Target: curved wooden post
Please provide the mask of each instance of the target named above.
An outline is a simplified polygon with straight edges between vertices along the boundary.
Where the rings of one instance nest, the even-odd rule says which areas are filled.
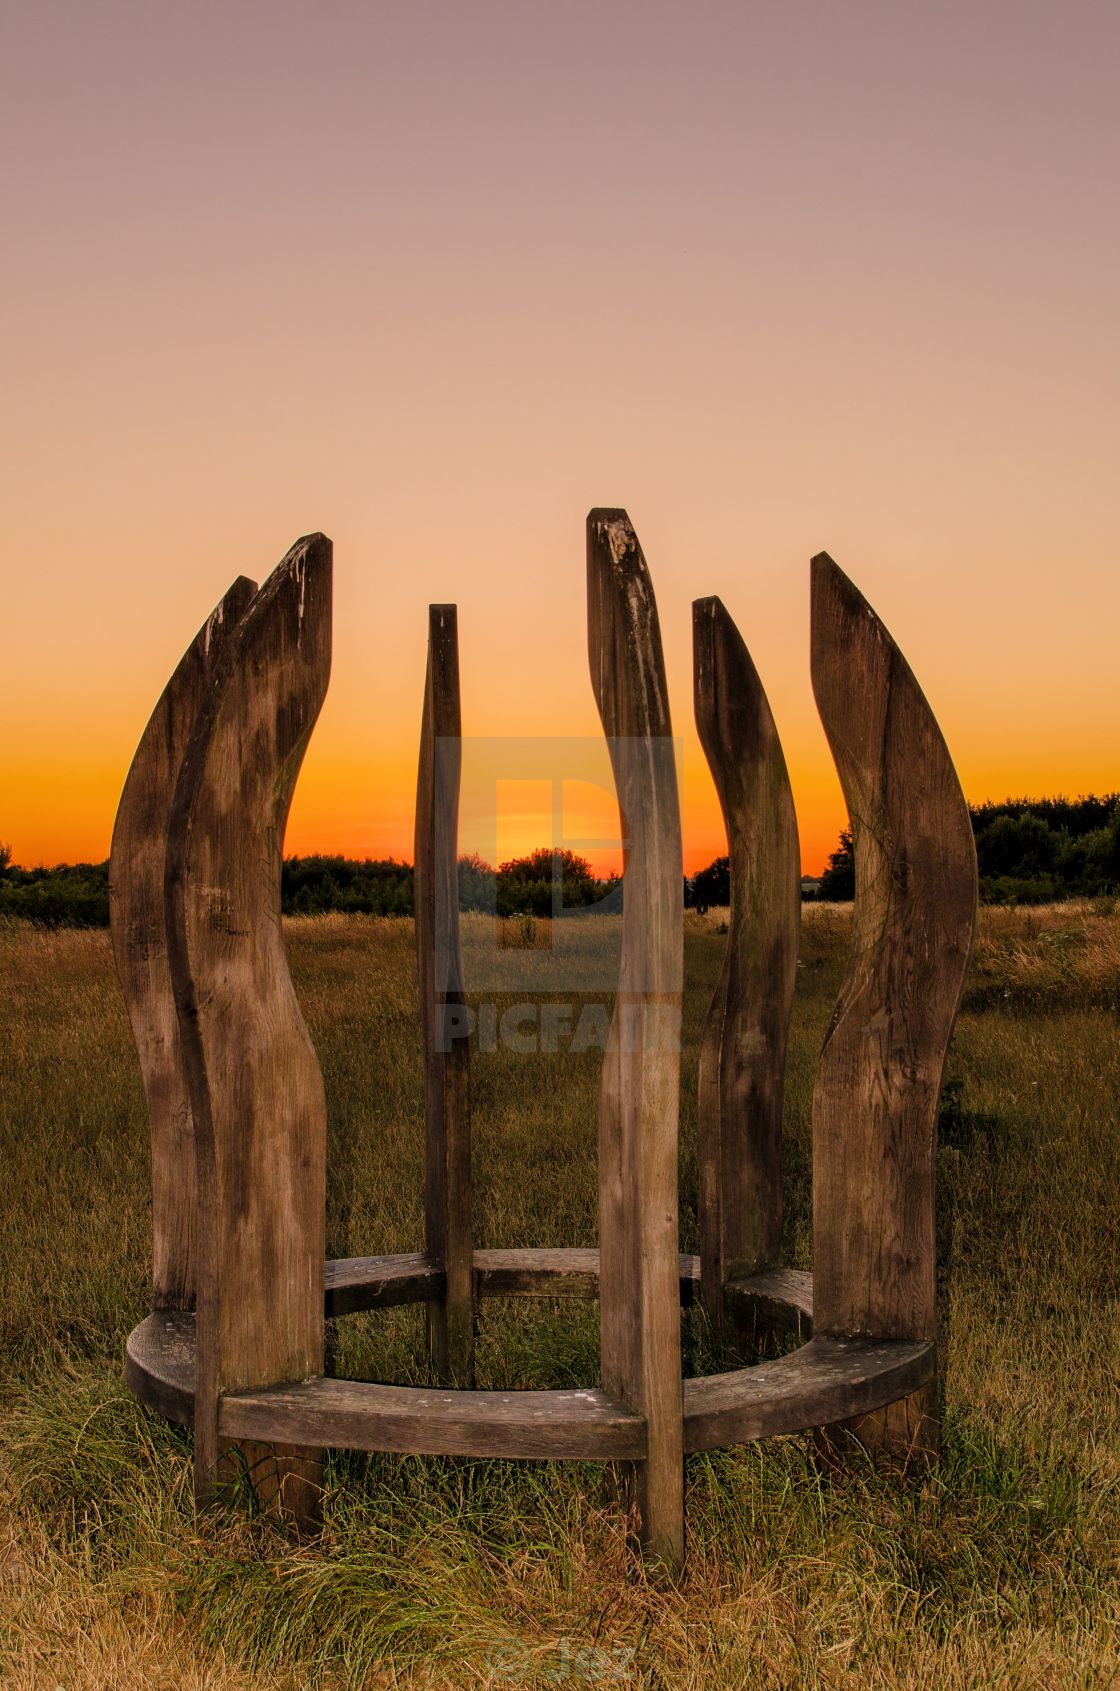
[[[235,1463],[218,1438],[218,1400],[223,1393],[320,1375],[323,1365],[326,1114],[321,1074],[288,974],[280,922],[281,849],[288,809],[305,748],[326,691],[330,665],[331,545],[318,534],[298,541],[253,600],[223,657],[182,766],[172,813],[167,872],[167,927],[171,973],[195,1130],[198,1203],[195,1477],[199,1503],[209,1500]],[[242,1445],[241,1450],[261,1500],[303,1523],[314,1519],[318,1503],[319,1451]]]
[[[194,724],[203,706],[216,667],[257,587],[243,576],[232,584],[183,656],[154,709],[137,748],[122,791],[112,837],[109,878],[110,927],[115,960],[137,1050],[149,1117],[152,1167],[153,1309],[190,1310],[195,1304],[194,1246],[196,1193],[193,1127],[167,955],[164,891],[169,819],[176,783]]]
[[[699,1067],[699,1206],[702,1303],[715,1336],[747,1341],[753,1334],[753,1320],[736,1319],[723,1302],[727,1280],[751,1276],[778,1262],[782,1224],[781,1134],[787,1036],[795,981],[800,921],[800,863],[797,825],[786,764],[764,689],[738,630],[718,597],[693,602],[695,719],[721,804],[729,844],[731,903],[727,951],[701,1039]]]
[[[678,1088],[683,936],[682,863],[679,805],[668,698],[656,603],[644,556],[624,510],[593,510],[588,517],[588,623],[591,676],[619,796],[624,848],[623,932],[619,986],[599,1094],[601,1370],[604,1390],[647,1418],[647,1459],[635,1465],[643,1547],[650,1559],[676,1569],[684,1560],[683,1429],[680,1341],[677,1175]]]
[[[469,1040],[459,938],[457,829],[461,758],[461,721],[456,606],[435,604],[429,608],[429,640],[418,772],[414,867],[414,909],[425,1066],[426,1159],[425,1198],[426,1250],[430,1261],[445,1270],[446,1298],[427,1303],[429,1346],[439,1378],[469,1384],[473,1376],[474,1301],[470,1187]]]
[[[977,876],[973,834],[965,801],[940,729],[908,665],[875,612],[831,559],[823,553],[812,560],[812,676],[816,700],[843,786],[855,840],[856,894],[852,955],[817,1069],[813,1106],[814,1332],[820,1335],[932,1340],[935,1336],[934,1154],[938,1100],[949,1040],[961,996],[976,918]],[[867,1449],[895,1459],[937,1451],[936,1383],[847,1427]]]

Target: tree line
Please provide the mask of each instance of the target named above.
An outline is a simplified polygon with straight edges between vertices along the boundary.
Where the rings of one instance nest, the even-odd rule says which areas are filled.
[[[595,906],[606,910],[620,908],[620,877],[596,878],[588,861],[572,851],[543,848],[493,867],[476,854],[461,857],[458,867],[460,908],[505,916],[569,914]],[[413,867],[406,861],[317,854],[285,858],[282,866],[281,909],[290,915],[344,912],[407,917],[413,914]],[[109,916],[108,861],[26,869],[12,864],[10,848],[0,844],[0,915],[27,919],[49,927],[107,927]]]
[[[1015,799],[969,807],[976,841],[982,902],[1025,904],[1120,894],[1120,792],[1075,798]],[[597,878],[587,860],[573,852],[544,847],[494,867],[475,854],[459,859],[460,908],[506,916],[526,914],[542,917],[621,908],[622,885],[620,877]],[[334,911],[405,917],[413,915],[413,867],[405,861],[316,854],[284,859],[280,895],[285,914],[316,914]],[[28,919],[47,927],[108,925],[108,862],[26,869],[13,864],[11,849],[0,843],[0,915]],[[730,903],[729,860],[723,855],[682,883],[684,905],[704,909]],[[812,896],[822,900],[847,901],[854,897],[854,859],[850,831],[844,829]]]
[[[1056,902],[1072,897],[1101,897],[1120,893],[1120,792],[1101,795],[1085,795],[1077,798],[1013,799],[968,807],[976,844],[981,902],[997,904],[1034,904]],[[846,901],[855,897],[855,871],[851,832],[844,830],[820,880],[816,896],[821,900]]]

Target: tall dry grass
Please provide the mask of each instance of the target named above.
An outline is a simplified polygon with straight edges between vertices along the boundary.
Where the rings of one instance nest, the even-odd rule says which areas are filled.
[[[103,934],[0,929],[0,1079],[7,1206],[0,1256],[3,1422],[0,1443],[0,1674],[13,1687],[471,1686],[612,1683],[673,1687],[1087,1687],[1120,1684],[1120,1142],[1119,917],[1066,905],[1027,913],[987,911],[950,1061],[938,1163],[946,1428],[943,1469],[916,1488],[869,1474],[822,1480],[798,1438],[693,1459],[689,1466],[690,1569],[680,1589],[655,1590],[639,1573],[594,1467],[334,1456],[322,1542],[301,1546],[244,1513],[194,1523],[189,1504],[189,1440],[131,1401],[120,1377],[122,1339],[146,1310],[149,1237],[146,1136],[139,1080]],[[288,924],[293,973],[323,1064],[330,1108],[328,1247],[333,1255],[419,1247],[422,1113],[411,924],[331,916]],[[474,1060],[477,1235],[481,1244],[594,1242],[596,1050],[518,1053],[499,1045]],[[809,1108],[813,1066],[843,968],[849,913],[823,906],[807,909],[788,1070],[786,1251],[790,1262],[810,1262]],[[471,917],[463,927],[467,971],[497,1007],[571,999],[571,979],[609,979],[619,936],[611,920],[520,933]],[[483,1382],[513,1386],[591,1382],[598,1366],[594,1309],[541,1304],[485,1304],[479,1349]],[[695,1045],[724,944],[717,917],[686,920],[686,1003],[681,1152],[682,1240],[695,1247]],[[341,1373],[412,1380],[425,1377],[418,1313],[406,1310],[338,1322],[333,1365]]]

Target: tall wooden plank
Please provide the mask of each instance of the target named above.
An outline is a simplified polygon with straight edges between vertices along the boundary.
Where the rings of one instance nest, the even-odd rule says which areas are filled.
[[[817,1069],[813,1105],[814,1332],[819,1335],[932,1340],[935,1334],[934,1152],[938,1101],[949,1040],[960,1000],[976,920],[977,876],[973,834],[964,798],[940,729],[906,661],[876,614],[832,559],[823,553],[812,560],[812,676],[816,700],[843,786],[855,840],[856,894],[852,954]],[[932,1386],[853,1425],[864,1447],[894,1459],[937,1449],[936,1391]]]
[[[446,1273],[446,1296],[428,1303],[428,1333],[432,1357],[440,1378],[468,1385],[473,1377],[474,1299],[471,1216],[469,1052],[459,933],[457,824],[461,765],[461,718],[456,606],[435,604],[429,608],[429,639],[418,771],[414,865],[414,907],[425,1073],[426,1158],[425,1193],[426,1247],[429,1259]]]
[[[745,1340],[754,1324],[725,1309],[724,1288],[728,1281],[753,1275],[778,1262],[782,1224],[781,1134],[787,1036],[795,981],[800,921],[800,854],[794,804],[784,757],[765,691],[736,626],[717,597],[693,602],[694,716],[720,801],[728,838],[731,898],[727,951],[702,1035],[699,1065],[699,1206],[702,1303],[715,1334]]]
[[[152,1168],[153,1309],[186,1310],[195,1307],[194,1241],[196,1196],[193,1127],[167,956],[164,891],[168,828],[175,787],[191,733],[219,659],[257,588],[243,576],[233,583],[182,657],[150,717],[126,777],[113,830],[109,874],[110,927],[115,960],[138,1055],[149,1118]]]
[[[167,870],[167,919],[169,958],[195,1130],[198,1195],[198,1320],[195,1438],[196,1496],[204,1503],[239,1464],[238,1454],[219,1445],[216,1410],[222,1392],[306,1379],[323,1371],[326,1110],[320,1070],[290,980],[280,928],[281,845],[292,792],[328,683],[331,647],[331,544],[317,534],[297,542],[253,600],[224,656],[184,760],[173,807]],[[259,1494],[299,1522],[315,1518],[320,1452],[240,1448]]]
[[[624,844],[624,893],[620,979],[599,1094],[600,1276],[602,1382],[607,1392],[647,1417],[647,1460],[634,1465],[643,1547],[651,1560],[673,1570],[682,1566],[684,1548],[682,1387],[681,1382],[677,1191],[678,1085],[683,936],[682,859],[679,807],[666,678],[655,599],[644,555],[624,510],[593,510],[588,517],[588,627],[591,676],[617,786]]]

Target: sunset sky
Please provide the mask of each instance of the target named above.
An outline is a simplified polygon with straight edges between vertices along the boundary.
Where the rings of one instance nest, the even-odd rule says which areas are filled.
[[[628,507],[657,590],[681,760],[686,868],[724,849],[719,813],[691,719],[691,599],[718,592],[739,625],[769,693],[794,781],[805,871],[819,869],[845,816],[809,684],[808,558],[828,549],[886,620],[938,714],[969,799],[1119,788],[1117,648],[1120,613],[1118,5],[1027,0],[959,3],[444,3],[53,0],[3,8],[4,404],[0,412],[6,549],[0,617],[0,834],[21,864],[105,857],[120,786],[147,715],[181,652],[234,575],[262,578],[300,534],[320,528],[335,541],[335,649],[332,687],[298,787],[286,849],[410,857],[428,601],[458,602],[465,733],[480,737],[597,737],[585,638],[584,515],[594,504]],[[484,845],[485,784],[499,779],[499,855],[550,841],[554,748],[507,765],[484,746],[469,755],[463,846]],[[618,832],[588,767],[561,793],[564,844]]]

